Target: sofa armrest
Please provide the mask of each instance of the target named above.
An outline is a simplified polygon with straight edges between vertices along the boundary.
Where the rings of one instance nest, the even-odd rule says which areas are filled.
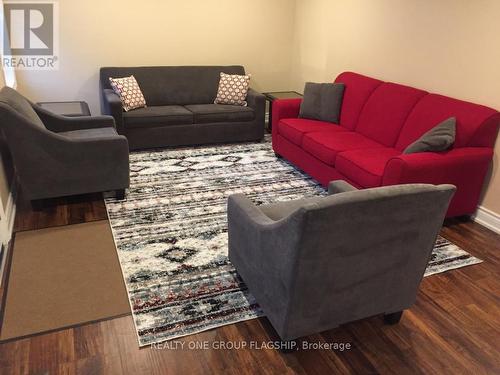
[[[265,114],[265,109],[266,103],[264,95],[258,92],[253,89],[249,88],[246,99],[248,106],[253,109],[255,113],[255,117],[256,121],[260,121],[262,124],[262,128],[264,128]]]
[[[264,214],[252,201],[243,194],[235,194],[228,197],[228,217],[239,222],[245,222],[249,226],[255,228],[264,226],[276,223]]]
[[[102,108],[104,114],[112,116],[114,118],[117,130],[121,134],[123,134],[123,106],[119,95],[115,93],[112,89],[103,89],[102,100]]]
[[[109,116],[94,116],[68,117],[55,114],[33,103],[33,107],[47,129],[55,133],[74,130],[91,129],[107,127],[115,127],[115,123],[113,118]]]
[[[445,184],[452,184],[458,188],[450,206],[447,216],[452,216],[472,214],[476,209],[483,186],[485,178],[493,156],[493,149],[484,147],[465,147],[437,153],[427,152],[400,155],[389,160],[385,167],[382,184],[389,185],[414,183]]]
[[[328,186],[328,194],[331,195],[347,192],[353,191],[357,191],[358,189],[350,184],[343,180],[337,180],[335,181],[331,181]]]
[[[383,185],[389,185],[403,183],[423,182],[437,184],[449,182],[444,179],[455,177],[466,177],[467,173],[473,172],[470,168],[476,168],[481,165],[488,165],[492,159],[493,154],[493,150],[489,148],[477,147],[462,148],[453,149],[449,151],[436,153],[432,152],[426,152],[400,155],[389,160],[385,168],[383,180]]]
[[[247,94],[246,100],[248,104],[248,106],[255,109],[256,108],[261,107],[261,106],[265,108],[265,96],[262,94],[251,88],[249,88]]]
[[[291,99],[277,99],[272,102],[272,128],[275,129],[277,128],[277,125],[280,119],[285,118],[297,118],[299,114],[301,102],[302,102],[302,98],[295,98]]]
[[[277,221],[270,219],[244,195],[238,194],[228,197],[228,238],[229,258],[258,300],[269,308],[272,304],[269,302],[277,299],[272,296],[277,296],[281,299],[288,299],[293,289],[293,280],[296,276],[296,270],[295,265],[298,259],[300,239],[302,235],[303,221],[303,212],[296,212],[287,218]]]

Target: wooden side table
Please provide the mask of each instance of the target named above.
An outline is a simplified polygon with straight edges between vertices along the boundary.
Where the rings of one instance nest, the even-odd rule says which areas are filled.
[[[295,91],[281,91],[277,92],[267,92],[262,94],[266,97],[266,99],[269,103],[269,110],[268,131],[271,132],[272,130],[272,105],[274,100],[281,99],[288,99],[301,98],[304,96],[303,95]]]
[[[66,101],[62,102],[40,102],[36,104],[47,110],[56,114],[68,117],[91,116],[91,112],[87,103],[83,101]]]

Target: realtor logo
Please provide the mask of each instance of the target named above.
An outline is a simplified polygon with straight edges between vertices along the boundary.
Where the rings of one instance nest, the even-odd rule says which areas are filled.
[[[2,36],[2,65],[7,68],[37,70],[52,70],[58,68],[58,3],[54,1],[33,1],[5,0],[1,15],[2,26],[1,30]]]

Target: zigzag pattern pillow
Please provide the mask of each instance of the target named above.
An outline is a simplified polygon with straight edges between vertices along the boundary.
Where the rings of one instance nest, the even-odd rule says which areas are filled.
[[[217,96],[214,102],[216,104],[227,104],[232,105],[247,106],[247,102],[245,101],[249,87],[250,75],[231,75],[223,73],[220,73],[220,79]]]
[[[118,94],[122,102],[123,109],[126,111],[129,111],[134,109],[146,107],[146,101],[138,84],[134,76],[133,75],[129,77],[117,78],[109,78],[111,86],[114,92]]]

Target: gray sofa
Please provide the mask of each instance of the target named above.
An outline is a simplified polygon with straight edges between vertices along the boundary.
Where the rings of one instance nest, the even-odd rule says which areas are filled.
[[[244,141],[253,141],[262,139],[264,134],[265,97],[253,90],[249,90],[247,98],[248,107],[214,104],[221,72],[229,74],[246,74],[243,66],[159,66],[157,67],[104,67],[100,69],[101,96],[103,113],[114,117],[118,132],[126,136],[132,149]],[[134,75],[146,99],[147,107],[130,111],[124,113],[119,96],[111,89],[109,78],[123,77]]]
[[[245,195],[232,195],[228,199],[229,258],[283,341],[287,341],[333,328],[344,323],[384,313],[387,324],[398,322],[403,311],[414,303],[416,295],[455,187],[451,185],[427,185],[423,184],[405,185],[359,190],[342,181],[331,182],[328,196],[279,203],[257,207]]]
[[[64,117],[53,114],[30,102],[13,89],[5,87],[0,90],[0,129],[9,147],[16,173],[24,198],[28,200],[34,200],[80,194],[116,190],[119,198],[123,197],[125,190],[129,185],[129,159],[127,138],[116,133],[113,118],[108,116],[90,117]]]

